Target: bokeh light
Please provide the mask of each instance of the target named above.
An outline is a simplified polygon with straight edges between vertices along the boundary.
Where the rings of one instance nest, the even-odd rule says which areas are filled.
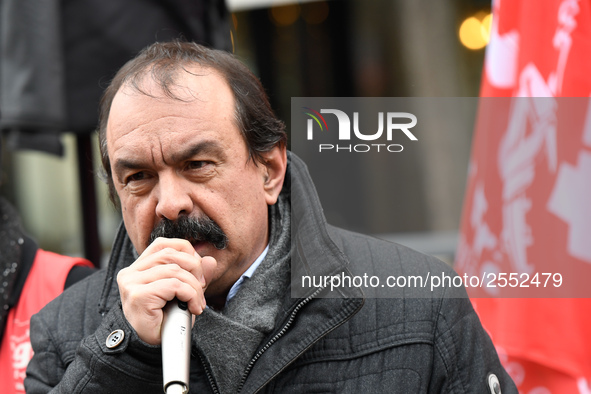
[[[473,50],[478,50],[483,48],[488,44],[490,37],[490,31],[492,20],[492,15],[490,14],[480,12],[474,16],[469,17],[464,20],[460,26],[458,34],[461,43],[467,48]]]

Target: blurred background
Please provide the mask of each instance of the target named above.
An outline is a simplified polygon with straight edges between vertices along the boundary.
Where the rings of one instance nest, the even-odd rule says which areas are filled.
[[[484,53],[490,27],[490,0],[370,0],[291,1],[265,0],[227,0],[226,3],[202,2],[217,7],[226,7],[220,15],[225,24],[218,30],[224,45],[249,65],[267,89],[273,108],[290,128],[290,97],[478,97]],[[75,256],[85,256],[97,264],[104,264],[120,219],[118,211],[109,201],[106,186],[96,177],[100,164],[96,135],[87,127],[87,141],[81,142],[80,134],[66,129],[59,133],[61,155],[26,149],[12,149],[8,134],[4,136],[0,193],[16,205],[22,217],[25,227],[44,249]],[[474,116],[467,116],[455,135],[446,137],[454,143],[446,144],[435,136],[409,159],[412,164],[396,170],[397,183],[406,185],[406,191],[393,195],[395,205],[401,207],[398,220],[391,220],[389,224],[353,221],[339,224],[407,244],[421,250],[453,260],[463,201],[474,121]],[[156,39],[185,35],[165,26],[150,33]],[[98,88],[104,88],[115,68],[92,83]],[[6,29],[8,1],[3,1],[0,28]],[[105,20],[105,27],[117,27],[119,13]],[[134,17],[139,21],[146,21],[145,15],[135,12]],[[89,63],[97,60],[81,53]],[[135,30],[129,29],[125,35],[133,36]],[[318,185],[322,199],[326,192]],[[5,36],[2,45],[8,45]]]

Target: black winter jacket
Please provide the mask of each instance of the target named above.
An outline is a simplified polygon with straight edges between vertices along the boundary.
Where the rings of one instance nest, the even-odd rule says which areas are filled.
[[[329,293],[327,289],[297,289],[298,298],[287,292],[273,332],[260,345],[244,374],[240,387],[242,393],[489,393],[488,374],[497,375],[503,393],[517,393],[516,387],[501,365],[494,348],[465,294],[451,297],[442,289],[418,298],[364,298],[361,288],[351,287]],[[131,244],[123,228],[116,240],[109,267],[72,287],[32,318],[31,337],[35,355],[29,366],[25,383],[28,393],[162,393],[162,384],[160,347],[143,344],[125,319],[121,309],[115,277],[118,270],[133,260],[130,256]],[[301,275],[330,275],[353,272],[356,261],[370,261],[374,267],[385,267],[390,274],[424,275],[428,272],[454,274],[450,268],[438,260],[401,246],[327,226],[313,185],[305,166],[296,156],[290,154],[288,171],[292,175],[287,179],[283,192],[292,194],[292,283]],[[194,351],[192,355],[190,393],[218,392],[208,367]],[[108,349],[105,342],[110,333],[118,329],[124,330],[125,336],[119,347]]]

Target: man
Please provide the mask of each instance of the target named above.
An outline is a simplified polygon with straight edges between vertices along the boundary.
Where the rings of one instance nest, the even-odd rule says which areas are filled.
[[[302,298],[291,298],[291,272],[323,276],[345,271],[358,260],[374,259],[376,265],[387,263],[390,269],[449,271],[443,263],[402,247],[327,226],[313,186],[304,164],[295,155],[286,153],[286,139],[282,123],[273,116],[262,86],[244,65],[228,54],[189,43],[173,42],[152,45],[122,68],[106,91],[101,105],[100,140],[104,167],[113,198],[119,197],[124,222],[116,238],[108,268],[72,288],[32,319],[32,339],[35,355],[27,371],[26,387],[28,393],[57,392],[145,393],[162,391],[162,367],[159,343],[164,305],[175,297],[185,302],[195,317],[192,338],[190,393],[314,392],[483,392],[502,388],[504,392],[516,392],[467,299],[438,296],[418,299],[364,299],[360,289],[342,289],[338,297],[324,298],[327,290],[310,288]]]

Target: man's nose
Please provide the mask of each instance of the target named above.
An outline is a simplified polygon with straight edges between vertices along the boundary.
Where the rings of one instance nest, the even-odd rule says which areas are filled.
[[[191,198],[189,185],[187,180],[175,174],[167,174],[159,177],[157,197],[158,201],[156,207],[156,215],[160,218],[165,218],[171,220],[175,220],[181,215],[189,215],[193,209],[193,202]]]

